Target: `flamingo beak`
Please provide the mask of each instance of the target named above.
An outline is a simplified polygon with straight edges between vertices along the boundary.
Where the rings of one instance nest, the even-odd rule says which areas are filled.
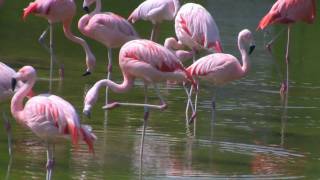
[[[91,112],[88,110],[84,110],[83,113],[87,118],[91,119]]]
[[[251,55],[255,48],[255,45],[250,45],[249,51],[249,55]]]
[[[17,80],[14,78],[12,78],[11,83],[11,87],[13,92],[14,91],[17,84]]]
[[[86,13],[89,13],[90,11],[88,6],[84,6],[83,9]]]
[[[90,71],[86,71],[82,76],[86,76],[91,75],[91,72]]]

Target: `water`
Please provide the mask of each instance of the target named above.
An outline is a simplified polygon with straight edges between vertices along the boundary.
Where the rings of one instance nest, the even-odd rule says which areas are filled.
[[[236,44],[236,36],[241,29],[248,28],[254,32],[257,48],[252,57],[252,70],[246,78],[223,87],[214,88],[209,85],[202,85],[199,103],[199,112],[195,137],[193,127],[186,128],[184,114],[186,99],[183,89],[177,85],[169,88],[165,85],[161,86],[161,91],[168,103],[169,108],[163,112],[152,111],[145,141],[142,174],[142,179],[314,179],[319,178],[320,148],[319,140],[320,114],[320,81],[317,75],[319,64],[317,50],[318,34],[320,26],[316,24],[311,26],[300,24],[293,26],[290,74],[291,82],[287,108],[284,107],[278,92],[284,66],[283,60],[284,54],[285,35],[281,36],[274,49],[276,61],[264,50],[264,44],[283,27],[279,25],[269,30],[270,35],[254,31],[260,18],[264,15],[274,1],[244,0],[240,1],[224,0],[196,1],[202,4],[213,14],[220,29],[223,46],[226,52],[239,56]],[[140,162],[139,155],[142,126],[143,108],[120,108],[108,112],[107,119],[100,107],[103,106],[103,91],[100,100],[92,112],[92,119],[82,118],[82,122],[92,126],[98,139],[95,145],[96,152],[95,156],[88,154],[86,145],[81,145],[79,149],[74,149],[69,143],[57,144],[55,154],[56,165],[53,174],[53,179],[139,179]],[[35,87],[36,93],[48,92],[48,83],[45,79],[49,74],[49,55],[37,42],[37,38],[48,25],[43,19],[31,16],[25,23],[20,18],[22,10],[28,3],[15,0],[10,0],[0,10],[0,59],[16,69],[27,64],[33,65],[37,70],[40,78]],[[88,40],[97,58],[97,68],[91,77],[81,77],[84,68],[84,54],[81,47],[67,40],[63,35],[61,25],[56,25],[55,30],[55,44],[58,61],[65,65],[65,80],[60,83],[55,80],[52,91],[70,102],[81,112],[84,91],[96,81],[106,76],[107,49],[94,41]],[[0,179],[44,179],[46,158],[45,145],[28,130],[24,129],[10,117],[13,127],[13,156],[11,160],[8,156],[6,135],[0,122]],[[111,99],[132,102],[143,102],[143,86],[139,80],[131,92],[124,94],[111,93]],[[141,1],[129,1],[124,8],[123,1],[115,2],[103,2],[103,10],[110,10],[127,17],[132,9],[138,5]],[[142,37],[148,37],[151,29],[151,24],[139,21],[135,26]],[[167,21],[162,27],[161,43],[165,37],[173,35],[173,25]],[[216,113],[212,117],[211,106],[211,98],[213,89],[216,97]],[[118,82],[123,81],[116,65],[113,78]],[[150,90],[151,103],[158,103],[155,92]],[[79,0],[77,20],[83,14]],[[9,116],[9,107],[8,103],[2,106]],[[280,72],[276,69],[275,62],[279,65]],[[80,34],[74,25],[75,34]],[[56,78],[59,72],[55,70]],[[114,51],[115,57],[118,52]]]

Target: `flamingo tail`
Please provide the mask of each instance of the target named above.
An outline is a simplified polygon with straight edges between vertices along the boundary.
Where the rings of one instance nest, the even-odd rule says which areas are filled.
[[[84,142],[85,141],[89,148],[89,152],[92,153],[94,153],[94,142],[97,138],[92,132],[92,130],[90,126],[86,125],[82,125],[81,127],[81,131]]]
[[[22,20],[26,20],[27,16],[32,13],[36,11],[37,9],[37,3],[33,2],[29,4],[29,6],[24,9],[23,16],[22,18],[24,19]]]
[[[257,30],[262,30],[266,28],[268,26],[274,23],[276,19],[276,17],[277,19],[279,15],[272,13],[268,13],[267,15],[263,17],[259,24],[257,28]]]

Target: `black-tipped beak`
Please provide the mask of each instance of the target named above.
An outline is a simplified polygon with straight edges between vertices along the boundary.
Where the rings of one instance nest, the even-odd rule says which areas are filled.
[[[255,48],[255,45],[251,45],[249,51],[249,55],[251,55]]]
[[[89,13],[90,12],[89,7],[85,6],[84,8],[83,6],[83,10],[87,13]]]
[[[90,71],[86,71],[82,76],[86,76],[91,75],[91,72]]]
[[[89,111],[84,111],[83,114],[89,119],[91,119],[91,112]]]
[[[12,77],[11,84],[12,91],[14,91],[17,83],[17,81],[14,77],[13,79]]]

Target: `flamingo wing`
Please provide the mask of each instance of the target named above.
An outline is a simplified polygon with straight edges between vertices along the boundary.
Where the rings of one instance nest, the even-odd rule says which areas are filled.
[[[47,133],[51,133],[56,136],[64,136],[71,135],[72,143],[76,145],[78,143],[78,139],[80,130],[80,126],[79,119],[75,110],[70,103],[57,96],[48,94],[41,94],[43,95],[36,96],[28,101],[25,106],[25,116],[28,118],[27,125],[29,127],[37,134],[41,137],[48,137]]]

